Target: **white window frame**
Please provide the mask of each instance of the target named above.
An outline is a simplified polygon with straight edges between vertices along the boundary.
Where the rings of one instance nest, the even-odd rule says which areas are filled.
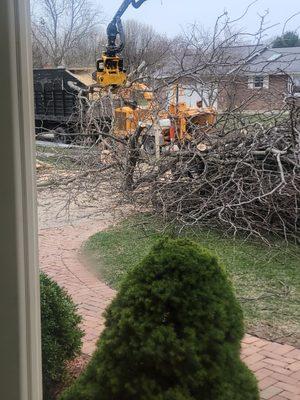
[[[287,92],[289,95],[293,93],[294,81],[292,77],[288,77],[287,84]]]
[[[1,0],[0,22],[1,26],[0,49],[2,58],[0,66],[1,84],[1,102],[0,115],[2,132],[1,145],[3,149],[0,159],[1,191],[1,251],[0,310],[1,319],[0,348],[0,374],[1,378],[0,393],[0,400],[42,400],[41,347],[39,283],[39,274],[37,254],[37,216],[35,180],[33,86],[32,78],[30,13],[29,0]]]
[[[287,86],[287,90],[288,94],[292,94],[294,90],[294,87],[300,87],[300,74],[294,74],[296,75],[289,76],[288,79]]]
[[[269,89],[269,76],[267,75],[262,75],[256,74],[258,75],[253,75],[248,77],[248,88],[254,90]],[[262,84],[258,86],[255,85],[255,79],[257,78],[261,79],[261,82]]]

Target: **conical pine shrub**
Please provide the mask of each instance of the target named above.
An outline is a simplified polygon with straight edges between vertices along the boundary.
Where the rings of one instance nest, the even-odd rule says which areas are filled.
[[[61,400],[259,400],[256,378],[240,359],[240,343],[244,333],[242,312],[226,274],[215,257],[191,241],[165,239],[157,244],[146,258],[130,272],[124,281],[116,298],[106,311],[106,327],[100,338],[96,352],[86,370],[73,386],[62,395]]]

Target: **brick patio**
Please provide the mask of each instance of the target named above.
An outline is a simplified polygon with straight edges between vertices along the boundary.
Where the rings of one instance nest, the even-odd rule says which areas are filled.
[[[101,221],[94,221],[75,226],[66,226],[62,228],[45,229],[41,230],[39,235],[40,247],[40,268],[57,281],[61,286],[65,287],[79,307],[79,311],[83,317],[83,327],[86,334],[84,339],[83,352],[90,356],[95,348],[95,344],[103,327],[104,322],[102,317],[102,313],[115,295],[115,291],[111,289],[105,284],[101,282],[81,264],[79,251],[82,243],[95,233],[106,228],[107,224]],[[300,350],[288,345],[282,345],[257,338],[247,334],[243,341],[242,357],[249,367],[257,376],[261,392],[261,399],[268,400],[300,400]]]

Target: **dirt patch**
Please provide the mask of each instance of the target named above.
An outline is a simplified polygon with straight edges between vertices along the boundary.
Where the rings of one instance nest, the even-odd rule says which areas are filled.
[[[58,385],[54,390],[53,394],[54,398],[58,400],[63,391],[72,385],[75,381],[84,371],[92,357],[84,354],[82,354],[74,360],[70,362],[67,366],[67,374],[68,374],[66,382],[65,381],[63,385]]]
[[[38,184],[45,183],[50,183],[43,187],[38,187],[38,210],[39,230],[44,229],[57,227],[61,227],[67,225],[76,225],[89,220],[104,220],[110,223],[121,220],[132,213],[133,207],[129,204],[124,202],[120,197],[114,187],[111,176],[107,176],[103,175],[99,177],[85,177],[82,179],[78,179],[66,185],[51,184],[53,176],[53,171],[42,170],[38,174]],[[72,179],[75,174],[63,171],[60,175],[62,180]]]
[[[69,363],[68,368],[68,373],[69,371],[71,381],[72,381],[78,378],[85,369],[91,359],[91,356],[84,354],[82,354],[82,355],[76,358],[76,359]]]
[[[277,335],[272,334],[272,327],[262,324],[261,326],[249,327],[248,326],[247,333],[256,337],[264,339],[269,341],[278,343],[283,344],[288,344],[295,347],[295,348],[300,349],[300,338],[299,333],[292,331],[288,325],[283,327],[277,326]]]

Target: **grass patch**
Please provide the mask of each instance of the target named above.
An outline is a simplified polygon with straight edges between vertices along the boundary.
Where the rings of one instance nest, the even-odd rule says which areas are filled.
[[[46,147],[38,145],[36,147],[36,152],[37,160],[48,163],[58,169],[65,170],[76,170],[76,167],[73,162],[70,158],[70,154],[72,157],[72,151],[67,148],[61,148],[53,146],[54,147],[48,146]]]
[[[98,149],[88,148],[84,147],[80,148],[80,147],[75,148],[69,147],[46,146],[36,145],[36,152],[37,160],[53,165],[56,168],[62,170],[72,170],[76,171],[82,168],[82,166],[87,167],[90,165],[91,167],[95,167],[95,161],[99,155]]]
[[[228,238],[217,232],[211,231],[188,231],[180,234],[196,241],[216,255],[226,267],[244,311],[247,331],[258,336],[299,346],[300,342],[299,328],[300,324],[300,247],[283,241],[273,241],[271,246],[256,241],[246,241],[241,238]],[[153,244],[165,234],[170,234],[170,232],[162,232],[161,225],[158,220],[146,215],[139,215],[126,220],[106,231],[98,233],[89,239],[84,247],[91,256],[99,277],[110,286],[117,289],[123,277],[130,268],[141,260],[149,251]]]
[[[225,132],[229,132],[243,129],[249,125],[258,124],[262,126],[266,129],[276,126],[281,125],[287,121],[289,117],[289,114],[285,112],[276,112],[272,113],[258,113],[252,114],[230,113],[230,115],[223,114],[219,114],[217,122],[217,128],[221,130],[224,129]]]

